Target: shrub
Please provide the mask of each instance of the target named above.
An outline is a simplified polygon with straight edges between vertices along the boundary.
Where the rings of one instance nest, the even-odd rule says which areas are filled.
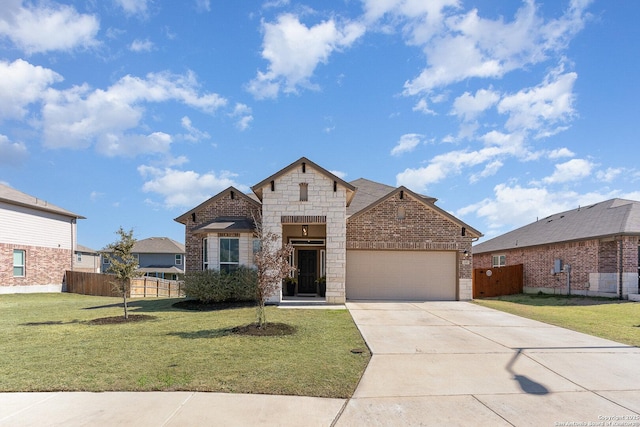
[[[193,272],[188,272],[185,276],[183,289],[187,297],[197,299],[205,303],[220,302],[229,302],[256,301],[257,274],[255,270],[248,267],[240,266],[236,271],[229,273],[216,270],[209,270]]]

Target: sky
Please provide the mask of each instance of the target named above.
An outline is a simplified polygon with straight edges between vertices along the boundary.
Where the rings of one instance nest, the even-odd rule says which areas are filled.
[[[116,229],[133,230],[135,239],[165,236],[184,243],[184,226],[173,220],[231,185],[243,191],[304,156],[347,181],[364,178],[438,198],[437,205],[484,234],[482,241],[559,212],[617,197],[640,200],[640,179],[638,133],[640,86],[640,2],[619,0],[504,1],[500,0],[288,0],[242,1],[188,0],[179,1],[142,0],[44,1],[3,0],[0,10],[0,182],[87,218],[78,221],[78,243],[97,250],[117,240]]]

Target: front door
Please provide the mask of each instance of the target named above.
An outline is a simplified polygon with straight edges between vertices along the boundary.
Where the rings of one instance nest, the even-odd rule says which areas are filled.
[[[316,282],[317,276],[317,250],[298,250],[298,293],[305,293],[316,294],[317,292]]]

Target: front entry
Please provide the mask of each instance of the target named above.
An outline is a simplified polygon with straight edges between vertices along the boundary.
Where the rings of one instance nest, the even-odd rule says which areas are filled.
[[[317,294],[317,288],[316,284],[317,274],[317,250],[298,250],[298,294]]]

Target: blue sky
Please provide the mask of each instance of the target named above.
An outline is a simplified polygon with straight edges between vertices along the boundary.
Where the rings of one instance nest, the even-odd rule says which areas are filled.
[[[391,185],[401,185],[438,199],[437,205],[458,217],[490,238],[556,212],[616,197],[640,200],[637,131],[640,65],[640,1],[471,1],[457,0],[229,1],[189,0],[170,2],[154,0],[44,1],[4,0],[0,16],[0,182],[87,217],[78,224],[78,243],[98,249],[115,240],[117,227],[132,228],[137,239],[163,235],[183,242],[185,229],[173,219],[232,184],[243,191],[304,155],[348,181],[362,177]]]

